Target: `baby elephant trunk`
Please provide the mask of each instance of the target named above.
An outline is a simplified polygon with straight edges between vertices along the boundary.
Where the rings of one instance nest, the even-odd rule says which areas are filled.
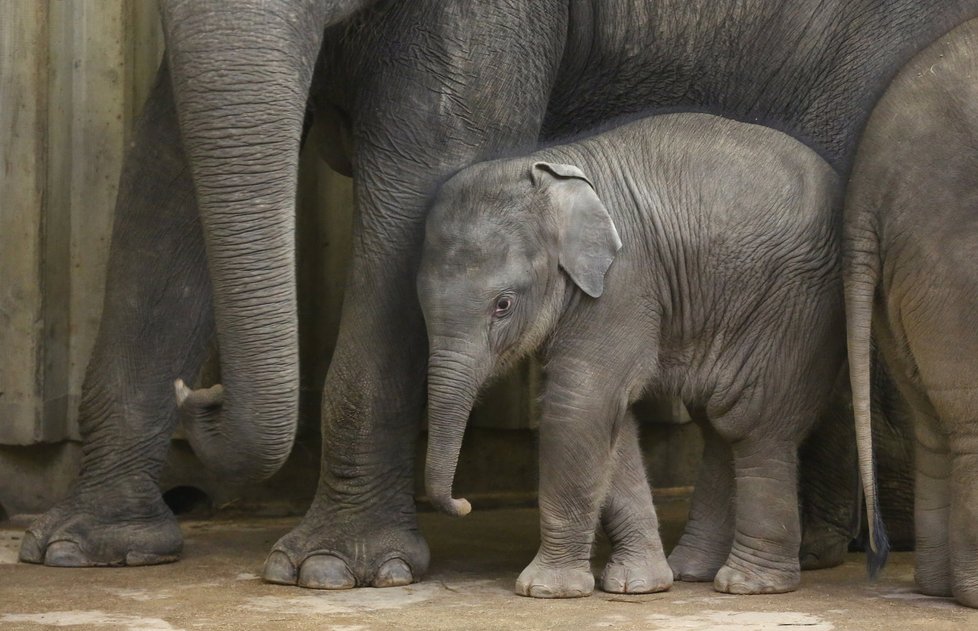
[[[429,361],[428,384],[428,442],[426,462],[426,491],[430,501],[439,511],[459,517],[467,514],[472,510],[468,500],[452,498],[452,486],[467,421],[483,378],[472,359],[460,353],[441,351],[432,351]]]

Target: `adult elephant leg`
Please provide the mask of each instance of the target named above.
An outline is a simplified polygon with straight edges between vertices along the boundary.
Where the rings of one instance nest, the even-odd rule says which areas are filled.
[[[424,395],[423,382],[427,345],[412,290],[414,285],[402,279],[384,278],[384,271],[355,258],[338,341],[325,382],[323,406],[323,464],[318,491],[308,512],[298,527],[277,543],[265,564],[263,577],[270,582],[324,589],[352,588],[359,585],[392,586],[410,583],[428,569],[428,548],[417,526],[414,501],[414,447]],[[386,289],[382,305],[373,305],[364,294],[372,284],[381,282]],[[390,266],[410,269],[412,262],[391,258]],[[403,311],[399,318],[388,318],[399,304]],[[366,272],[372,283],[360,276]]]
[[[428,565],[428,549],[418,530],[413,496],[414,446],[424,399],[426,340],[414,284],[427,208],[438,182],[459,168],[505,149],[522,149],[535,145],[560,56],[566,15],[550,2],[496,4],[452,1],[390,3],[363,38],[378,44],[350,51],[356,62],[346,59],[337,66],[357,67],[350,112],[358,214],[353,237],[354,248],[337,345],[324,386],[323,421],[323,462],[317,495],[301,524],[275,544],[262,575],[269,582],[328,589],[406,584],[421,577]],[[355,48],[361,32],[348,35],[349,46]],[[390,58],[397,50],[407,58]]]
[[[83,454],[81,473],[68,495],[28,528],[19,553],[22,561],[58,566],[137,565],[174,561],[179,555],[183,541],[174,516],[162,501],[158,481],[177,418],[171,381],[178,376],[191,380],[198,371],[207,338],[213,334],[209,284],[202,237],[192,186],[177,127],[168,73],[164,65],[134,131],[132,145],[125,160],[115,212],[102,319],[83,389],[79,420]]]
[[[609,492],[601,513],[601,524],[612,545],[612,552],[601,576],[601,586],[604,591],[616,593],[645,593],[665,591],[673,584],[673,574],[664,554],[658,530],[658,521],[639,446],[638,434],[635,420],[628,411],[622,421],[617,444],[614,471]]]
[[[832,400],[812,434],[807,438],[799,453],[799,490],[802,520],[802,541],[799,555],[802,570],[835,567],[844,561],[849,542],[859,534],[862,496],[860,492],[855,442],[855,432],[848,396],[848,372],[844,371],[834,391]]]
[[[679,542],[669,555],[668,560],[677,580],[695,582],[712,581],[726,559],[732,543],[734,534],[734,475],[731,447],[715,430],[701,413],[693,413],[694,418],[703,432],[704,445],[703,458],[691,501],[689,518]]]
[[[830,404],[817,425],[800,450],[799,483],[802,523],[801,568],[807,570],[834,567],[843,562],[850,542],[860,535],[862,504],[848,374],[845,369],[837,381]],[[909,481],[912,446],[908,405],[885,369],[883,359],[873,350],[872,399],[873,439],[882,509],[893,549],[912,549],[912,485]]]

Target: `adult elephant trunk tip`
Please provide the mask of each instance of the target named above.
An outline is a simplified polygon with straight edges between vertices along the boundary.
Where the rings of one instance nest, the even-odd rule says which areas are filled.
[[[282,466],[290,453],[295,435],[295,423],[279,424],[273,432],[249,432],[244,436],[240,430],[228,431],[230,424],[225,417],[225,390],[221,384],[195,390],[188,387],[181,378],[173,382],[179,411],[184,420],[184,430],[194,452],[207,468],[220,477],[237,482],[259,481],[268,478]]]
[[[206,389],[193,390],[187,386],[183,380],[178,378],[174,383],[176,397],[178,406],[181,411],[187,411],[192,414],[197,410],[202,410],[218,408],[223,404],[224,394],[223,386],[218,384]]]

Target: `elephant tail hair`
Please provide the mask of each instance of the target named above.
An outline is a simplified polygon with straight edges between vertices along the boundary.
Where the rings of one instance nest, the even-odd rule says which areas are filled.
[[[844,279],[848,359],[860,476],[866,504],[869,539],[867,566],[870,577],[875,578],[886,562],[889,550],[889,543],[880,512],[872,442],[871,406],[872,316],[881,267],[879,237],[871,211],[854,204],[855,208],[847,208],[843,249],[843,275]]]
[[[870,528],[870,545],[867,554],[867,571],[871,579],[876,579],[887,561],[890,550],[890,542],[880,512],[879,507],[878,496],[875,501],[873,522]]]

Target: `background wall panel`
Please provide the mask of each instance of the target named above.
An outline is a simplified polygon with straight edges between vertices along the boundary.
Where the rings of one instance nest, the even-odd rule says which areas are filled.
[[[39,419],[43,377],[43,316],[42,273],[47,131],[46,107],[48,98],[47,47],[47,5],[32,3],[15,3],[0,22],[0,175],[0,443],[26,444],[40,437]]]
[[[0,65],[0,150],[5,170],[0,197],[0,332],[0,444],[26,444],[76,438],[77,402],[100,316],[106,259],[119,171],[133,121],[140,110],[163,52],[156,0],[50,0],[46,2],[6,2],[3,7]]]

